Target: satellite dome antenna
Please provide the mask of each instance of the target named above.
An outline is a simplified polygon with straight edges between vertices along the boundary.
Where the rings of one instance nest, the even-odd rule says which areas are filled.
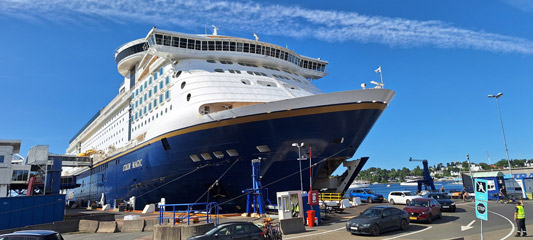
[[[212,34],[213,36],[217,36],[218,35],[217,31],[219,28],[214,25],[212,25],[213,29],[213,33]]]

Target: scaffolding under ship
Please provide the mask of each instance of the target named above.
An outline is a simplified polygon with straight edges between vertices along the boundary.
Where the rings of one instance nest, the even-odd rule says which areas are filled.
[[[346,190],[368,158],[348,162],[394,95],[394,91],[382,87],[330,93],[323,93],[311,82],[326,75],[326,61],[302,56],[286,48],[256,40],[216,35],[192,35],[153,28],[145,38],[128,42],[116,50],[115,57],[119,73],[125,77],[118,94],[106,107],[102,109],[71,139],[67,153],[93,157],[94,165],[77,169],[72,173],[80,187],[68,192],[67,198],[80,204],[90,201],[99,201],[104,194],[106,204],[135,197],[135,208],[140,208],[149,203],[157,203],[164,197],[167,203],[183,203],[217,201],[226,211],[246,204],[242,191],[251,187],[251,160],[261,158],[261,180],[268,190],[268,197],[275,199],[276,192],[300,188],[298,153],[292,143],[305,143],[304,150],[312,146],[313,178],[313,189],[327,189],[338,192]],[[331,174],[343,163],[349,169],[342,177],[330,178]],[[309,171],[303,171],[303,179],[309,179]],[[309,181],[303,181],[304,189],[309,189]]]

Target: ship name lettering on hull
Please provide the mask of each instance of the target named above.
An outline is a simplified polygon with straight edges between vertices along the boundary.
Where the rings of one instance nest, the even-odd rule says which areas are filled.
[[[123,171],[127,171],[133,168],[134,168],[142,167],[142,159],[138,159],[140,160],[137,160],[131,163],[127,163],[123,165]]]

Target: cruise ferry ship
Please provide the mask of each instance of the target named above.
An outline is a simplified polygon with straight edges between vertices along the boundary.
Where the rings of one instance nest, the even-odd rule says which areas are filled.
[[[128,42],[116,50],[115,59],[119,73],[125,77],[116,97],[96,114],[70,141],[67,153],[93,157],[92,167],[79,168],[72,172],[80,186],[66,194],[69,200],[85,204],[89,201],[101,201],[112,204],[114,200],[125,200],[135,197],[135,208],[139,209],[150,203],[157,203],[164,197],[167,203],[217,202],[229,208],[247,203],[242,191],[252,187],[252,159],[261,159],[261,182],[268,190],[267,197],[274,200],[276,191],[297,190],[301,188],[299,158],[312,147],[312,189],[329,188],[336,192],[339,184],[331,182],[330,176],[341,163],[349,167],[348,162],[394,95],[394,91],[381,87],[323,94],[312,82],[326,76],[327,61],[303,56],[289,49],[259,41],[258,37],[250,39],[217,35],[216,28],[213,34],[197,35],[161,30],[154,27],[144,38]],[[345,185],[350,183],[366,161],[357,160]],[[309,170],[302,171],[304,189],[309,189]],[[299,150],[293,143],[304,144]]]

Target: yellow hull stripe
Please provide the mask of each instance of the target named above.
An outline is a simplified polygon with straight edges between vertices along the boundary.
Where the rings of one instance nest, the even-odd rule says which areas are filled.
[[[246,123],[277,119],[295,117],[318,114],[347,111],[360,110],[374,109],[383,111],[387,105],[383,103],[352,103],[348,104],[325,106],[301,109],[281,111],[270,113],[265,113],[256,115],[224,120],[202,124],[170,132],[154,138],[140,145],[111,157],[111,158],[99,162],[93,166],[93,168],[101,165],[141,148],[159,141],[164,138],[169,138],[193,132],[222,127]],[[86,169],[76,174],[78,175],[90,169]]]

